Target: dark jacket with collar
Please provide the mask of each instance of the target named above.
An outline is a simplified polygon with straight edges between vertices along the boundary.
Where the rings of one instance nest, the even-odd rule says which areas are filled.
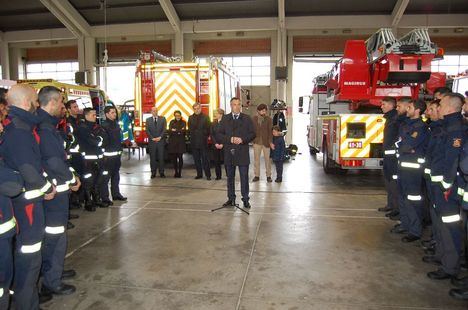
[[[250,164],[249,147],[249,143],[253,141],[256,135],[253,123],[250,117],[244,113],[240,113],[239,117],[236,121],[231,113],[223,117],[216,135],[216,141],[224,145],[224,160],[226,165],[242,166],[246,166]],[[231,137],[239,137],[243,140],[242,144],[237,145],[231,143]]]
[[[107,119],[100,124],[103,130],[102,134],[105,135],[105,145],[104,147],[105,151],[104,155],[111,153],[118,152],[122,151],[122,144],[120,139],[121,135],[121,129],[119,125],[117,120],[112,121]]]
[[[208,117],[202,113],[198,114],[200,115],[193,114],[189,117],[188,122],[188,127],[190,138],[190,144],[191,148],[200,149],[207,148],[208,144],[208,137],[210,134],[210,121]]]
[[[80,151],[82,155],[86,160],[86,156],[97,156],[101,158],[103,157],[103,153],[102,149],[103,145],[103,139],[99,137],[95,134],[94,129],[97,124],[93,122],[90,122],[85,120],[79,124],[76,137],[80,147]]]
[[[149,145],[150,144],[164,143],[165,142],[165,138],[167,126],[166,118],[162,116],[158,116],[156,124],[153,116],[146,118],[146,131],[148,138]],[[161,141],[157,142],[152,141],[153,138],[159,138],[157,137],[161,137]]]
[[[43,173],[42,160],[39,143],[39,137],[35,131],[36,127],[40,121],[37,115],[14,106],[11,106],[9,113],[10,122],[5,128],[0,148],[0,155],[3,159],[6,165],[12,169],[19,172],[24,182],[25,191],[38,190],[43,190],[43,193],[49,193],[53,190],[50,182],[44,177]],[[44,197],[42,196],[30,200],[35,201],[41,201]]]
[[[42,157],[42,164],[45,170],[48,175],[48,179],[52,181],[57,187],[57,193],[68,193],[68,188],[64,184],[71,185],[75,184],[75,178],[67,162],[67,156],[64,147],[65,143],[60,132],[56,127],[60,120],[40,108],[37,112],[40,121],[37,132],[40,138],[40,149]]]
[[[4,225],[4,231],[0,233],[0,239],[14,236],[16,233],[14,216],[12,203],[10,198],[18,195],[22,192],[23,186],[23,181],[19,173],[8,167],[1,160],[0,165],[0,226]]]

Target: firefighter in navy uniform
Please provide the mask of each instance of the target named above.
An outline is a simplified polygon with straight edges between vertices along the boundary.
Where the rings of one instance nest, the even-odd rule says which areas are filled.
[[[429,136],[427,140],[424,167],[424,181],[426,189],[425,193],[427,194],[426,201],[432,225],[431,224],[432,235],[431,240],[423,241],[422,243],[425,249],[426,256],[424,256],[422,260],[427,263],[436,264],[440,264],[443,248],[442,250],[440,235],[439,236],[440,217],[438,216],[434,207],[435,202],[432,193],[431,169],[433,157],[437,156],[436,152],[437,150],[436,146],[443,135],[442,125],[442,121],[439,117],[438,111],[440,102],[441,101],[437,99],[429,103],[426,113],[426,116],[430,118],[429,131]]]
[[[77,174],[81,176],[83,172],[83,166],[84,162],[80,152],[78,141],[76,137],[77,130],[79,125],[82,121],[80,117],[78,105],[75,100],[70,100],[66,102],[65,107],[69,115],[66,119],[67,125],[67,140],[66,138],[70,166],[75,170]],[[70,196],[70,202],[71,208],[80,208],[82,203],[84,199],[83,191],[81,188],[76,192],[72,192]]]
[[[400,128],[400,139],[397,152],[398,156],[398,177],[400,205],[400,218],[401,222],[400,233],[408,234],[402,238],[402,242],[413,242],[420,239],[422,232],[423,198],[423,192],[422,188],[423,176],[425,147],[427,136],[427,127],[420,117],[426,107],[424,102],[420,101],[415,101],[408,97],[403,97],[398,101],[407,103],[407,118]]]
[[[85,209],[92,212],[96,211],[96,207],[105,207],[109,204],[103,204],[100,199],[99,194],[100,187],[96,186],[102,179],[102,174],[100,165],[103,158],[103,153],[102,149],[103,143],[103,138],[95,134],[96,120],[96,111],[90,108],[83,109],[84,121],[79,124],[76,137],[78,142],[83,160],[82,182],[85,199]]]
[[[0,309],[8,309],[10,293],[10,287],[13,276],[13,240],[16,233],[16,221],[14,217],[12,204],[10,198],[21,194],[23,187],[23,181],[19,173],[5,166],[3,162],[0,162],[0,250]]]
[[[382,99],[381,108],[384,114],[385,122],[383,144],[384,152],[383,169],[384,177],[387,193],[387,206],[377,210],[384,212],[390,212],[399,210],[398,188],[396,180],[397,170],[397,164],[395,144],[398,138],[400,123],[398,120],[398,113],[396,109],[396,99],[391,97],[386,97]]]
[[[19,172],[24,182],[25,192],[12,199],[15,217],[17,221],[18,231],[16,238],[16,249],[14,255],[14,269],[13,296],[17,309],[38,309],[39,303],[37,284],[42,262],[41,251],[45,228],[43,206],[43,200],[52,200],[55,195],[55,188],[46,178],[43,173],[42,160],[37,136],[34,132],[34,127],[40,122],[35,113],[37,105],[37,95],[34,89],[28,85],[20,84],[12,87],[9,91],[8,101],[10,105],[9,116],[12,120],[5,128],[0,149],[0,154],[7,166]]]
[[[438,232],[442,249],[441,266],[438,270],[427,273],[429,278],[437,280],[444,279],[453,278],[458,274],[460,267],[460,260],[462,248],[462,236],[460,210],[460,200],[456,183],[460,156],[465,136],[462,116],[461,111],[463,104],[463,97],[457,94],[448,93],[444,96],[440,102],[439,115],[442,120],[442,133],[435,146],[430,165],[431,173],[431,196],[433,199],[436,213],[439,218],[440,227]]]
[[[37,112],[40,122],[37,132],[40,138],[40,149],[42,157],[43,166],[49,178],[56,187],[56,194],[54,198],[44,202],[45,224],[45,230],[44,243],[42,251],[42,284],[41,295],[67,295],[72,293],[76,290],[74,286],[63,283],[62,279],[64,273],[66,277],[76,274],[73,270],[63,271],[63,268],[67,244],[66,228],[68,220],[69,210],[69,192],[70,188],[76,191],[80,185],[79,179],[74,175],[67,162],[66,153],[64,149],[64,141],[60,132],[57,128],[63,108],[63,99],[59,89],[51,86],[45,86],[39,92],[39,102],[41,107]]]
[[[465,233],[464,237],[465,243],[465,256],[468,257],[467,249],[468,247],[468,183],[468,139],[465,139],[462,152],[460,158],[460,164],[459,164],[461,175],[463,178],[462,184],[459,184],[460,188],[463,186],[463,190],[460,191],[463,193],[462,203],[461,205],[462,209],[462,213],[464,217],[464,225]],[[452,284],[458,288],[450,290],[449,294],[454,298],[464,300],[468,300],[468,276],[460,279],[452,279]],[[468,125],[467,121],[468,115],[468,101],[465,100],[465,103],[463,107],[463,112],[465,119],[465,123],[464,127],[465,133],[465,138],[468,137]]]
[[[108,172],[108,174],[104,180],[101,189],[101,197],[103,202],[112,204],[109,198],[109,191],[108,187],[109,179],[111,184],[111,191],[112,199],[115,200],[125,201],[128,199],[122,195],[119,188],[121,160],[122,146],[120,138],[121,136],[121,130],[118,121],[116,108],[112,106],[105,106],[104,112],[107,119],[102,122],[101,126],[104,130],[105,137],[104,150],[104,170]]]

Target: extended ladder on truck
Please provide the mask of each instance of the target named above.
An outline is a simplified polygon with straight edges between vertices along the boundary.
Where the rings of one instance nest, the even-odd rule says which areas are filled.
[[[310,123],[308,127],[308,138],[311,154],[321,151],[323,155],[323,167],[326,173],[342,172],[351,169],[381,169],[383,160],[383,132],[385,121],[380,112],[380,102],[384,97],[389,96],[397,98],[407,96],[417,99],[420,94],[422,85],[431,80],[431,61],[436,57],[440,56],[441,52],[430,40],[427,29],[421,28],[416,29],[399,39],[395,38],[391,29],[383,28],[366,40],[348,40],[345,45],[344,55],[329,72],[316,78],[314,89],[309,105]]]

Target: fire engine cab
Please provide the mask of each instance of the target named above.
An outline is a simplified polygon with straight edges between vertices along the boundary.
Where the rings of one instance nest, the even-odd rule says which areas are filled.
[[[313,91],[309,101],[310,123],[308,127],[308,140],[311,153],[323,152],[323,167],[326,173],[344,172],[350,169],[381,169],[383,160],[383,132],[385,121],[380,111],[380,102],[386,95],[397,98],[407,96],[417,99],[422,91],[423,85],[438,86],[445,86],[445,80],[438,74],[431,74],[431,62],[434,58],[442,56],[443,51],[438,49],[429,37],[427,29],[415,29],[400,39],[396,39],[391,29],[383,28],[366,40],[348,40],[345,45],[344,55],[334,66],[332,70],[315,78]],[[439,80],[444,85],[437,85]]]
[[[151,115],[151,107],[156,106],[160,115],[165,117],[168,122],[172,119],[174,111],[179,110],[182,114],[182,118],[187,121],[189,116],[193,113],[192,105],[197,102],[201,104],[202,112],[211,119],[214,111],[219,108],[225,109],[226,114],[230,112],[230,98],[240,96],[240,88],[239,81],[235,74],[224,65],[220,59],[210,57],[206,63],[196,62],[185,63],[177,58],[164,56],[154,51],[141,52],[136,70],[135,87],[135,125],[134,136],[137,144],[148,144],[145,128],[145,119]]]

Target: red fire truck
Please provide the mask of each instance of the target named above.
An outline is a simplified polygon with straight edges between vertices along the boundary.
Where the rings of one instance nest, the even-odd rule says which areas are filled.
[[[415,99],[419,97],[425,84],[430,91],[436,87],[445,85],[445,74],[431,74],[431,61],[437,57],[441,57],[443,52],[430,40],[427,29],[415,29],[400,39],[396,39],[391,30],[386,28],[378,31],[367,40],[350,40],[346,42],[343,56],[328,73],[317,77],[314,82],[315,86],[309,104],[310,123],[308,133],[309,146],[311,153],[323,152],[323,167],[326,173],[342,172],[351,169],[380,169],[382,165],[383,151],[382,147],[385,118],[380,113],[380,100],[386,96],[398,97],[409,96]]]

